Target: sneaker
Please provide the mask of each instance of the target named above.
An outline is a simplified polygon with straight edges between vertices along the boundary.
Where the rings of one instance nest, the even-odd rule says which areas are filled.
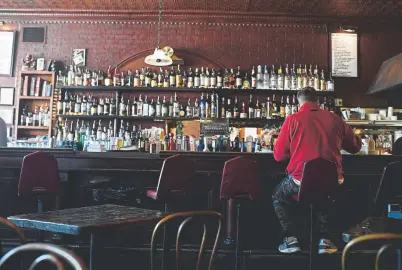
[[[280,244],[279,248],[279,252],[287,254],[295,253],[300,251],[300,248],[298,240],[296,237],[285,237],[283,240],[282,244]]]
[[[319,252],[317,253],[322,254],[330,254],[334,253],[338,251],[338,249],[330,240],[326,239],[321,239],[319,242],[319,248],[318,246]]]

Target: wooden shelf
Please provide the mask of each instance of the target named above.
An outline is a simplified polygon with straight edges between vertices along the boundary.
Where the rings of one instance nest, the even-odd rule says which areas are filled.
[[[49,75],[49,76],[53,75],[53,72],[47,71],[31,70],[23,70],[25,71],[21,71],[21,75]]]
[[[51,97],[43,96],[20,96],[20,98],[19,96],[20,100],[51,100]]]
[[[49,130],[50,127],[38,126],[17,126],[17,130],[18,129],[24,130],[22,129],[31,130]]]

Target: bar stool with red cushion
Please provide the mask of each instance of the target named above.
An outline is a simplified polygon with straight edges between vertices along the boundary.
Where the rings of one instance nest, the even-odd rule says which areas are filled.
[[[260,187],[258,173],[259,167],[257,161],[245,156],[239,156],[227,161],[224,166],[220,191],[220,199],[227,201],[226,208],[227,212],[226,217],[226,231],[225,244],[233,244],[233,232],[235,232],[235,246],[236,252],[235,265],[235,269],[238,269],[239,249],[239,236],[240,230],[239,226],[240,218],[240,204],[241,200],[254,200],[260,198]],[[235,220],[235,215],[236,217],[236,223]]]
[[[324,158],[317,158],[304,163],[304,169],[299,192],[298,195],[292,196],[295,200],[301,203],[309,205],[310,209],[310,247],[309,245],[310,252],[309,263],[310,269],[313,269],[316,256],[318,255],[319,230],[316,229],[317,221],[317,213],[316,209],[317,207],[326,205],[334,201],[339,192],[339,187],[336,163]]]
[[[168,212],[168,203],[175,202],[180,202],[191,198],[195,190],[194,186],[196,173],[195,163],[183,155],[175,155],[165,159],[160,174],[157,189],[152,189],[147,191],[147,196],[153,200],[162,201],[165,203],[165,211]]]

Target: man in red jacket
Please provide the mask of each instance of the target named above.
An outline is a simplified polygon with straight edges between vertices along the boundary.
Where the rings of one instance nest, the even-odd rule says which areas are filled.
[[[358,136],[354,135],[353,130],[336,114],[320,109],[317,100],[316,91],[310,87],[306,87],[299,91],[297,95],[298,100],[301,107],[298,113],[293,114],[286,119],[283,125],[274,148],[274,158],[278,161],[282,161],[290,159],[287,169],[287,175],[276,188],[273,194],[273,204],[284,233],[284,238],[282,243],[279,247],[279,251],[283,253],[292,253],[301,251],[294,226],[294,217],[291,216],[291,210],[294,202],[291,196],[298,194],[303,173],[303,167],[305,162],[320,157],[326,158],[335,162],[337,166],[339,183],[343,183],[342,168],[342,157],[340,151],[343,149],[350,153],[357,153],[361,148],[361,140]],[[329,239],[321,239],[319,243],[319,253],[330,253],[338,251],[336,247]],[[320,215],[320,220],[324,228],[326,227],[328,215],[324,210]]]

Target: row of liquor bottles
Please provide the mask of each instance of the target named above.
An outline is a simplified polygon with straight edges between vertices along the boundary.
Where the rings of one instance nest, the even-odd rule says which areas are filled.
[[[294,63],[291,69],[286,63],[285,69],[280,66],[277,70],[273,64],[270,70],[266,64],[264,68],[258,64],[257,69],[253,66],[250,72],[241,71],[240,66],[236,69],[230,69],[218,70],[201,67],[194,70],[191,68],[182,72],[179,65],[176,70],[173,66],[168,70],[160,68],[159,72],[154,71],[148,67],[137,70],[133,73],[130,69],[125,73],[116,68],[113,74],[109,65],[106,77],[102,71],[92,72],[88,69],[82,70],[79,67],[71,66],[65,75],[60,70],[57,79],[57,85],[62,86],[113,86],[142,87],[178,87],[195,88],[260,89],[285,90],[299,90],[305,87],[309,86],[314,88],[318,91],[334,91],[335,86],[331,74],[326,78],[323,70],[319,72],[317,64],[314,69],[311,64],[308,69],[306,64],[303,69],[301,63],[297,69]]]
[[[219,98],[218,94],[212,93],[211,95],[202,93],[200,99],[197,98],[193,101],[189,98],[186,103],[180,103],[176,93],[167,100],[165,95],[161,100],[159,96],[155,99],[149,99],[146,94],[143,99],[142,94],[132,100],[125,99],[123,95],[117,104],[113,97],[109,98],[95,98],[91,96],[73,96],[66,93],[63,101],[60,94],[57,104],[57,114],[62,115],[80,115],[131,116],[138,117],[142,116],[159,117],[196,118],[265,118],[269,119],[276,116],[285,117],[297,112],[299,106],[295,95],[280,96],[278,101],[275,95],[266,97],[266,101],[260,101],[258,97],[254,99],[251,93],[248,101],[240,101],[237,96],[233,98],[227,97],[223,97]],[[329,97],[324,97],[320,102],[323,108],[333,111],[334,105],[334,99]]]
[[[49,108],[48,104],[47,103],[39,106],[34,106],[31,112],[28,107],[28,106],[25,105],[21,111],[19,125],[24,126],[38,126],[49,127],[51,123]]]

